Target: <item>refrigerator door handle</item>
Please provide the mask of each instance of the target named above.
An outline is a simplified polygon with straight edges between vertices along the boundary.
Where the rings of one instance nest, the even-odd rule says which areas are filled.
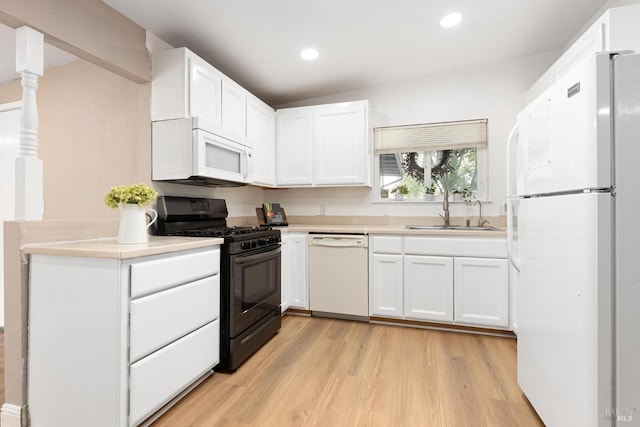
[[[513,223],[514,205],[513,207],[514,200],[508,200],[507,203],[507,252],[508,258],[512,266],[518,271],[520,271],[519,266],[519,260],[514,250],[514,242],[513,240],[514,236]]]
[[[512,129],[509,134],[507,142],[507,150],[506,173],[507,177],[506,182],[506,189],[507,197],[511,197],[515,195],[513,192],[514,190],[512,187],[512,180],[516,177],[512,176],[515,170],[512,164],[513,156],[513,152],[517,139],[519,135],[519,126],[517,123]]]
[[[512,184],[513,174],[515,170],[512,164],[515,144],[519,135],[519,126],[517,123],[510,132],[507,142],[506,182],[507,202],[507,253],[510,262],[517,271],[519,271],[519,267],[513,247],[513,240],[514,234],[513,225],[514,201],[510,198],[516,195],[513,193]]]

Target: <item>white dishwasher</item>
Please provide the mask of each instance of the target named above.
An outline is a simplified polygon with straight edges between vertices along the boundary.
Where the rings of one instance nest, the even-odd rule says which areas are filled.
[[[310,294],[309,301],[312,315],[345,318],[356,320],[368,320],[369,313],[368,284],[368,235],[322,234],[309,234],[309,280]]]

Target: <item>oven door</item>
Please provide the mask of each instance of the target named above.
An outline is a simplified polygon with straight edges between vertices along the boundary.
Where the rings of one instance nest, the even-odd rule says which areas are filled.
[[[230,280],[231,290],[230,313],[230,337],[235,337],[276,309],[280,310],[281,296],[281,246],[277,246],[230,256]]]

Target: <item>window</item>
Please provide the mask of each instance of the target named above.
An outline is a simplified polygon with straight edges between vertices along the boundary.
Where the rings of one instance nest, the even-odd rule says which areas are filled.
[[[487,119],[479,120],[378,128],[374,129],[374,136],[378,183],[381,199],[391,199],[398,193],[403,194],[406,199],[423,200],[443,195],[447,191],[451,194],[459,193],[468,198],[484,198],[486,173]]]

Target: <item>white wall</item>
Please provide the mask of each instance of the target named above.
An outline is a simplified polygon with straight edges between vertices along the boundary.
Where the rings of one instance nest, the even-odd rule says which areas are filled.
[[[364,99],[368,99],[370,104],[370,127],[488,118],[489,134],[488,148],[489,158],[488,201],[486,215],[499,215],[505,200],[505,159],[506,139],[515,121],[515,116],[524,106],[524,93],[530,86],[560,55],[559,50],[541,54],[507,60],[413,79],[306,100],[281,107],[308,105]],[[280,202],[286,209],[288,215],[320,215],[323,209],[327,215],[390,215],[394,216],[437,215],[441,210],[441,203],[415,202],[375,202],[375,189],[355,188],[315,188],[304,189],[271,190],[264,193],[264,201]],[[452,215],[462,216],[467,214],[467,208],[460,204],[452,207]],[[236,193],[230,192],[226,195],[229,206],[236,204]]]

